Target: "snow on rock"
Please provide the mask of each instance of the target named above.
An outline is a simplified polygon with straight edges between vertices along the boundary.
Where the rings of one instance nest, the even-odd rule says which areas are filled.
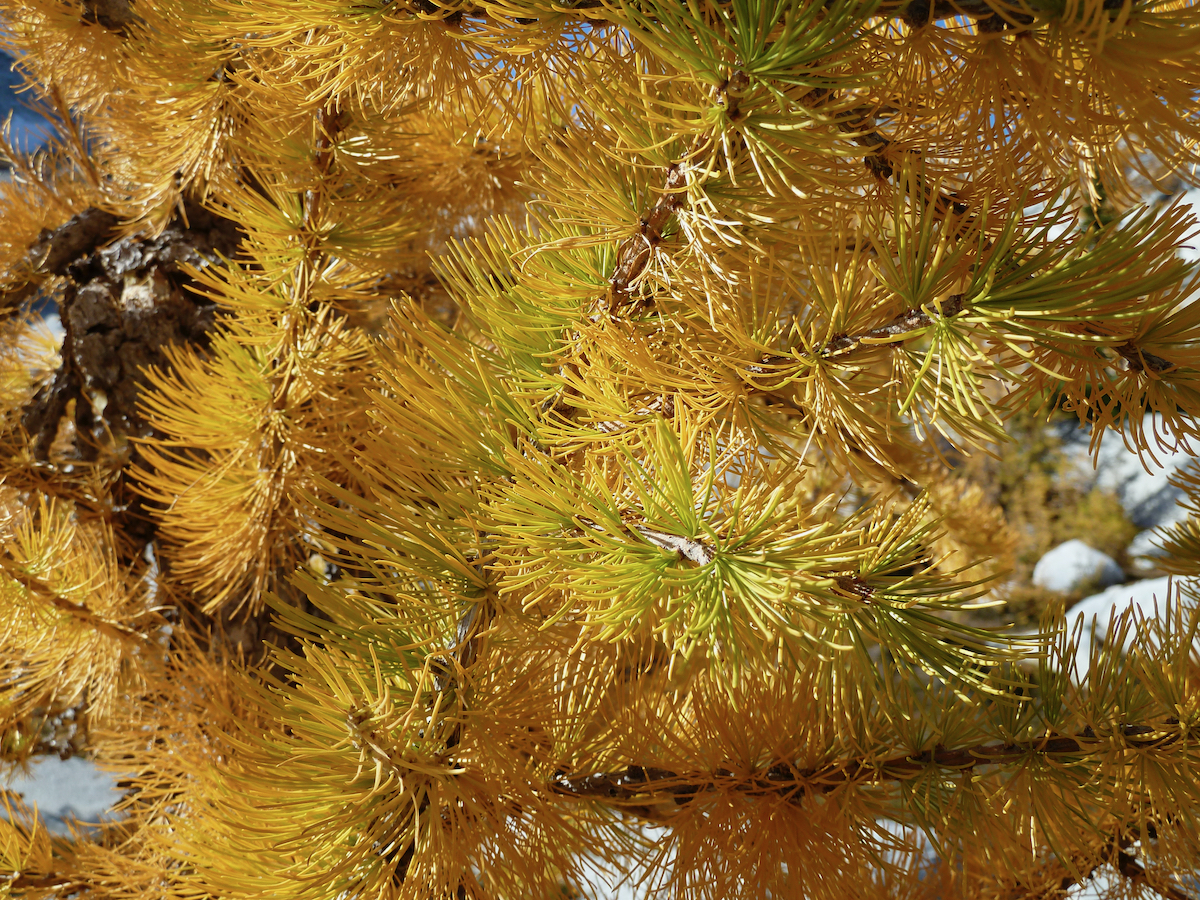
[[[1186,246],[1179,251],[1178,255],[1183,259],[1190,262],[1200,261],[1200,236],[1193,236]],[[1200,187],[1193,187],[1185,193],[1182,201],[1183,205],[1190,205],[1194,214],[1200,219]]]
[[[25,803],[32,807],[36,804],[40,817],[52,833],[63,835],[70,834],[66,823],[72,818],[84,822],[93,822],[112,816],[110,808],[123,794],[115,785],[115,777],[101,770],[90,761],[79,757],[62,760],[55,756],[36,758],[30,763],[30,775],[13,774],[0,787],[23,795]],[[0,807],[0,817],[5,814]]]
[[[1125,446],[1120,435],[1114,432],[1104,435],[1094,467],[1089,448],[1090,432],[1080,427],[1067,427],[1059,433],[1072,476],[1082,482],[1085,487],[1095,486],[1112,491],[1118,496],[1131,522],[1144,529],[1171,524],[1186,517],[1185,511],[1176,504],[1185,496],[1181,489],[1169,483],[1168,478],[1196,457],[1182,450],[1168,451],[1155,446],[1152,455],[1144,455],[1145,465],[1137,453]],[[1154,423],[1152,414],[1147,414],[1144,429],[1147,434],[1157,433],[1166,435],[1168,441],[1173,440],[1161,423]]]
[[[1097,868],[1084,880],[1070,887],[1064,895],[1064,900],[1106,900],[1113,897],[1130,897],[1128,879],[1107,863]],[[1186,896],[1194,896],[1200,881],[1200,877],[1194,874],[1174,883],[1182,888]],[[1146,866],[1145,858],[1141,856],[1140,849],[1140,841],[1126,851],[1135,855],[1140,864]],[[1155,892],[1151,891],[1145,895],[1153,897]],[[1170,896],[1165,893],[1159,896]]]
[[[1126,553],[1129,558],[1131,570],[1134,574],[1143,575],[1149,575],[1159,570],[1158,565],[1160,560],[1168,556],[1158,542],[1163,536],[1161,529],[1153,528],[1140,532],[1133,540],[1126,549]]]
[[[1110,587],[1100,593],[1088,597],[1071,607],[1065,614],[1068,633],[1075,627],[1078,620],[1082,619],[1082,636],[1075,657],[1078,678],[1082,681],[1089,670],[1091,647],[1106,635],[1113,619],[1136,606],[1147,620],[1165,619],[1170,605],[1180,602],[1192,602],[1186,597],[1180,598],[1180,578],[1161,577]],[[1125,649],[1133,642],[1132,630],[1126,638]]]
[[[1041,557],[1034,569],[1032,580],[1034,585],[1049,590],[1066,593],[1079,589],[1089,584],[1103,587],[1121,582],[1125,577],[1121,569],[1111,557],[1091,547],[1081,540],[1076,539],[1060,544]]]

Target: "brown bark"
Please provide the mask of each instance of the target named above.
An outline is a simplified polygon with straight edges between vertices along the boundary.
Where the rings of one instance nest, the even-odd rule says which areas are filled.
[[[190,207],[159,235],[151,238],[129,237],[104,246],[118,220],[110,212],[87,209],[53,232],[45,233],[31,251],[39,273],[66,279],[58,301],[64,333],[62,363],[52,383],[38,392],[24,410],[22,424],[30,434],[34,457],[42,462],[50,461],[52,445],[70,416],[76,438],[70,455],[82,461],[95,461],[103,449],[121,455],[125,438],[145,436],[149,428],[137,408],[147,366],[167,366],[166,348],[172,344],[205,343],[215,320],[215,305],[186,290],[190,280],[183,267],[208,265],[234,252],[239,238],[235,224],[198,207]]]

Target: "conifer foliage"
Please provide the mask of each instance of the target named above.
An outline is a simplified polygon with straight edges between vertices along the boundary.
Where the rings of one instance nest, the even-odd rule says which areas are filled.
[[[121,818],[66,839],[50,836],[12,795],[0,831],[0,893],[21,898],[556,898],[590,895],[607,878],[647,896],[690,898],[1057,898],[1104,867],[1132,895],[1183,898],[1200,851],[1200,669],[1196,588],[1183,577],[1155,620],[1126,615],[1078,672],[1079,635],[1048,614],[1033,634],[992,627],[985,610],[1013,551],[1002,514],[954,465],[1001,442],[1014,411],[1071,410],[1102,440],[1123,440],[1148,458],[1200,436],[1200,310],[1195,269],[1177,255],[1197,224],[1172,197],[1200,162],[1200,7],[1186,0],[11,0],[1,5],[9,50],[56,133],[33,154],[4,143],[12,177],[0,193],[0,409],[0,753],[10,769],[46,752],[87,753],[122,779]],[[1200,478],[1184,476],[1193,508],[1167,541],[1174,572],[1200,576]],[[61,316],[61,344],[41,324],[47,306]]]

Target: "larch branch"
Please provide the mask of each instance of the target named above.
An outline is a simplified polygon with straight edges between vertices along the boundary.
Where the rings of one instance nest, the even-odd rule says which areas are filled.
[[[935,768],[964,774],[982,766],[1012,763],[1031,758],[1087,757],[1110,752],[1119,741],[1128,750],[1163,750],[1200,737],[1200,729],[1180,729],[1178,721],[1170,719],[1161,725],[1123,725],[1109,735],[1098,735],[1089,727],[1074,736],[1047,734],[1037,739],[1016,743],[993,743],[960,748],[938,747],[924,752],[876,760],[865,756],[817,768],[799,768],[786,761],[747,775],[737,775],[732,769],[720,768],[710,772],[677,772],[662,768],[631,765],[622,770],[575,777],[563,775],[549,785],[556,794],[581,799],[606,800],[619,805],[643,806],[664,800],[686,798],[684,802],[701,793],[727,789],[750,796],[777,795],[798,803],[807,795],[830,793],[842,787],[914,780]]]

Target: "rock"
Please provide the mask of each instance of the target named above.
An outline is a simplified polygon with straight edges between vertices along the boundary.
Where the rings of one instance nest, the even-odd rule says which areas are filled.
[[[14,773],[3,786],[7,790],[19,793],[30,807],[36,804],[41,819],[53,834],[69,835],[68,821],[92,822],[111,817],[110,806],[123,795],[115,785],[115,777],[101,770],[87,759],[78,757],[62,760],[55,756],[37,758],[31,762],[29,775]],[[0,817],[5,814],[0,807]]]
[[[1065,614],[1068,633],[1082,620],[1082,636],[1075,657],[1078,681],[1082,681],[1089,671],[1091,647],[1107,634],[1113,618],[1136,607],[1147,620],[1165,620],[1170,606],[1176,603],[1194,604],[1200,589],[1200,581],[1170,577],[1161,577],[1111,587],[1100,593],[1088,597],[1071,607]],[[1134,635],[1131,631],[1123,645],[1126,650],[1132,644]]]
[[[1140,456],[1126,447],[1119,434],[1109,432],[1104,436],[1094,466],[1089,447],[1091,433],[1077,425],[1063,426],[1059,432],[1071,476],[1086,488],[1093,486],[1114,492],[1120,500],[1130,521],[1144,529],[1171,524],[1186,518],[1186,512],[1176,504],[1185,496],[1181,489],[1169,482],[1170,476],[1196,458],[1183,449],[1165,449],[1163,444],[1155,445],[1150,453]],[[1143,427],[1147,435],[1160,434],[1164,444],[1170,444],[1175,440],[1159,421],[1155,423],[1153,414],[1147,414]]]
[[[1061,544],[1044,555],[1035,566],[1032,579],[1034,585],[1048,590],[1067,593],[1089,586],[1105,587],[1123,581],[1125,576],[1117,563],[1105,554],[1089,546],[1081,540],[1075,539]]]
[[[1140,532],[1127,547],[1126,551],[1130,564],[1130,569],[1134,574],[1145,577],[1160,573],[1159,560],[1165,558],[1167,554],[1155,541],[1162,539],[1161,529],[1153,528]]]

